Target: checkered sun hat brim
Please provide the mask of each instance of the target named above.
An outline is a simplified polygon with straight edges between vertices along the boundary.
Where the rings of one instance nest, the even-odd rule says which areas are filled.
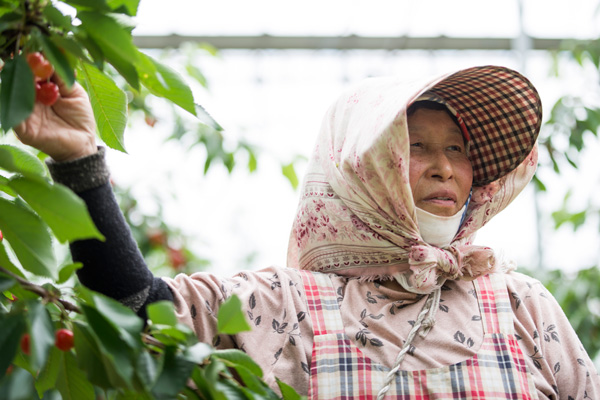
[[[537,91],[528,79],[515,71],[504,67],[492,66],[485,66],[466,69],[450,75],[427,90],[445,100],[462,118],[470,136],[469,156],[473,167],[473,186],[482,186],[498,179],[515,169],[527,156],[533,148],[541,127],[542,115],[541,101]]]

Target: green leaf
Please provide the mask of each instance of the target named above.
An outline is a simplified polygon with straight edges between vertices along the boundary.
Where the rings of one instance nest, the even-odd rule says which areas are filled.
[[[282,381],[278,378],[276,378],[276,381],[281,392],[283,400],[300,400],[304,398],[304,397],[299,395],[293,388]]]
[[[179,74],[167,66],[162,64],[146,54],[140,52],[139,55],[140,60],[137,65],[139,76],[142,83],[151,93],[157,96],[166,98],[191,114],[196,116],[196,109],[192,92],[179,75]]]
[[[106,145],[114,149],[125,152],[123,137],[127,120],[127,101],[125,93],[117,87],[115,83],[96,68],[90,65],[81,65],[83,83],[89,95],[97,125],[98,133]]]
[[[0,144],[0,168],[4,169],[11,172],[15,172],[30,177],[40,179],[45,177],[47,173],[44,164],[36,157],[27,151],[15,146],[10,145]]]
[[[173,303],[169,301],[160,301],[151,304],[147,306],[147,314],[150,320],[155,324],[161,324],[171,326],[175,326],[178,322],[177,318],[175,314],[174,307]]]
[[[208,86],[206,77],[204,75],[199,68],[192,64],[186,64],[186,72],[199,83],[204,87],[207,88]]]
[[[207,358],[216,351],[212,346],[205,343],[199,342],[190,347],[185,350],[183,355],[185,359],[186,359],[197,364],[202,364],[206,358]]]
[[[139,355],[136,365],[136,375],[139,379],[145,391],[149,391],[153,387],[155,382],[158,377],[159,372],[159,363],[150,353],[146,351],[142,351]]]
[[[26,60],[24,55],[19,55],[11,59],[6,60],[5,64],[0,74],[0,78],[2,83],[0,90],[0,124],[5,132],[17,125],[29,117],[33,110],[35,101],[35,97],[34,76]]]
[[[105,239],[95,226],[88,212],[87,207],[82,199],[66,187],[60,184],[53,184],[43,181],[38,181],[23,177],[17,177],[10,180],[10,185],[48,225],[61,243],[72,241],[92,238],[101,240]]]
[[[85,375],[78,367],[76,359],[71,352],[63,352],[61,356],[59,373],[57,379],[56,386],[60,393],[63,400],[94,400],[96,397],[93,385],[87,380]]]
[[[120,24],[114,19],[106,15],[90,11],[83,11],[76,14],[81,21],[83,29],[92,37],[101,49],[109,63],[113,65],[117,70],[135,90],[140,90],[139,79],[135,66],[139,58],[139,52],[133,43],[131,34]]]
[[[100,349],[100,359],[104,364],[104,370],[113,386],[131,388],[136,356],[133,354],[129,345],[124,339],[121,332],[115,326],[112,322],[94,308],[86,305],[81,305],[82,309],[93,332],[93,336]]]
[[[196,115],[199,120],[204,124],[218,131],[222,131],[224,129],[218,123],[201,105],[197,104],[196,105],[196,111],[194,115]]]
[[[55,278],[56,272],[56,262],[53,250],[51,237],[45,224],[39,217],[28,209],[13,202],[0,198],[0,229],[11,246],[24,269],[40,276],[45,276]]]
[[[74,342],[79,368],[86,373],[88,380],[92,383],[101,387],[106,388],[111,387],[111,381],[105,367],[108,363],[109,368],[112,368],[112,362],[106,358],[100,349],[92,330],[89,326],[84,324],[80,321],[75,321],[73,325],[74,338]]]
[[[35,387],[41,399],[43,396],[44,392],[55,387],[58,375],[60,368],[60,363],[62,359],[61,352],[58,348],[54,346],[51,350],[47,362],[43,368],[40,372],[35,382]]]
[[[6,249],[6,244],[2,242],[0,245],[0,266],[22,278],[26,277],[21,271],[11,260]]]
[[[282,165],[282,174],[287,178],[294,189],[296,189],[298,186],[299,181],[294,168],[294,164],[293,162],[291,163],[286,165]]]
[[[72,20],[70,16],[66,16],[49,2],[44,8],[43,11],[44,16],[45,16],[50,24],[56,27],[61,27],[66,31],[70,31],[73,29]]]
[[[105,0],[63,0],[63,2],[72,6],[76,8],[80,8],[89,9],[106,12],[111,11],[107,4]]]
[[[195,364],[186,360],[182,356],[177,354],[175,347],[167,347],[165,350],[164,357],[165,357],[162,371],[157,380],[152,392],[157,398],[174,398],[177,394],[186,384],[195,366]]]
[[[48,312],[44,305],[39,301],[36,300],[32,301],[28,301],[29,310],[28,317],[30,321],[31,343],[31,356],[30,361],[34,371],[42,368],[45,364],[51,349],[54,345],[55,337],[52,321]]]
[[[32,34],[41,45],[44,55],[52,65],[58,75],[66,84],[69,88],[75,83],[75,77],[73,67],[65,56],[57,46],[46,36],[37,29],[32,30]]]
[[[140,334],[143,328],[144,323],[142,319],[136,315],[134,311],[113,299],[97,293],[92,294],[93,301],[97,311],[103,315],[114,327],[126,333],[137,340],[133,342],[129,340],[127,342],[132,347],[141,347],[141,343]]]
[[[0,313],[0,326],[3,326],[0,330],[0,350],[0,378],[4,376],[6,370],[13,360],[17,352],[21,337],[25,330],[26,326],[25,318],[23,314],[8,314]]]
[[[139,4],[140,0],[108,0],[108,6],[115,11],[124,13],[130,16],[136,16],[137,14]]]
[[[77,263],[71,263],[62,267],[59,272],[59,276],[57,282],[57,284],[61,284],[66,282],[74,273],[77,270],[82,268],[83,264],[79,262],[75,262]]]
[[[0,292],[2,292],[10,290],[16,283],[16,281],[8,275],[4,274],[5,273],[0,272]]]
[[[225,349],[223,350],[217,350],[213,355],[213,357],[216,357],[225,362],[226,365],[233,367],[240,365],[246,368],[253,374],[262,378],[263,372],[258,364],[255,363],[252,358],[242,351],[235,349]]]
[[[236,295],[232,295],[223,303],[219,309],[217,317],[217,328],[219,333],[230,334],[236,334],[243,331],[250,331],[251,327],[248,323],[241,308],[241,303],[239,299]]]
[[[4,192],[13,197],[17,197],[17,193],[8,186],[8,182],[9,182],[8,178],[6,178],[2,176],[0,176],[0,190]]]

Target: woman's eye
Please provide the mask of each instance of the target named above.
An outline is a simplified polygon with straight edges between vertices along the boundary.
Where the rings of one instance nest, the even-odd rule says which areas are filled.
[[[424,145],[420,142],[414,142],[416,143],[411,143],[411,145],[409,146],[414,147],[421,147]]]

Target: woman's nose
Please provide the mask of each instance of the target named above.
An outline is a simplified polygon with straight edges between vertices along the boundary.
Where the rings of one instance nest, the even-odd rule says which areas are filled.
[[[431,154],[431,161],[429,173],[432,178],[435,178],[445,180],[449,179],[453,177],[453,170],[451,162],[448,158],[442,151],[439,151]]]

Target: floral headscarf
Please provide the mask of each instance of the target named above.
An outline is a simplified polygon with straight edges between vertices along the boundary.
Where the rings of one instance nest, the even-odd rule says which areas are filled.
[[[425,82],[405,82],[392,78],[372,78],[341,96],[326,113],[303,184],[300,201],[290,237],[287,266],[367,279],[398,279],[406,289],[418,293],[430,293],[441,286],[446,279],[472,279],[494,270],[509,269],[509,265],[495,257],[492,249],[472,244],[476,232],[515,198],[531,179],[537,166],[536,140],[541,124],[541,103],[538,93],[529,81],[517,72],[504,67],[484,66],[463,70]],[[469,155],[473,168],[473,193],[463,223],[451,244],[443,249],[429,245],[421,239],[416,220],[416,213],[409,180],[409,145],[406,111],[411,102],[424,95],[446,103],[456,114],[470,136]]]

